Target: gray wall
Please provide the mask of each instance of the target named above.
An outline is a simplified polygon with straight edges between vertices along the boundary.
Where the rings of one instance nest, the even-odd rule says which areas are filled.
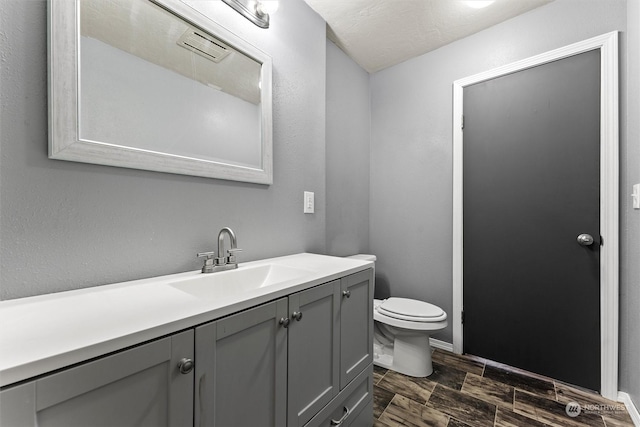
[[[620,389],[630,394],[637,408],[640,408],[640,255],[640,210],[632,210],[631,188],[634,183],[640,183],[640,0],[627,0],[627,29],[622,50],[628,52],[626,67],[621,73],[623,85],[621,100],[621,189],[620,193],[621,207],[621,224],[620,231],[622,238],[621,246],[620,321]]]
[[[369,186],[370,116],[369,75],[332,42],[327,39],[327,109],[326,148],[327,164],[326,171],[327,199],[326,203],[327,237],[327,252],[331,255],[343,256],[359,253],[367,253],[369,249]]]
[[[237,231],[244,261],[304,251],[327,252],[338,255],[369,251],[379,256],[376,293],[423,298],[451,311],[451,83],[456,79],[613,30],[630,31],[622,34],[621,103],[621,389],[629,392],[640,405],[640,263],[640,211],[630,210],[630,185],[640,181],[640,65],[640,12],[637,0],[560,0],[423,56],[371,76],[371,100],[368,75],[325,39],[325,23],[300,0],[282,2],[269,30],[258,29],[228,8],[216,6],[216,20],[270,54],[274,60],[274,185],[264,186],[50,160],[47,156],[46,57],[46,9],[44,1],[0,0],[0,299],[8,299],[197,269],[196,252],[214,248],[217,230],[228,225]],[[302,214],[302,191],[316,192],[316,215]],[[450,328],[437,337],[450,342]],[[199,2],[207,7],[217,2]]]
[[[452,279],[452,81],[614,30],[626,31],[627,22],[627,2],[623,0],[558,0],[432,52],[371,75],[372,107],[370,249],[377,255],[378,295],[389,290],[393,295],[419,298],[435,303],[452,314]],[[622,161],[621,190],[622,198],[622,228],[629,230],[633,221],[637,233],[638,211],[631,212],[628,203],[631,177],[638,174],[637,150],[638,138],[630,139],[624,126],[621,130],[622,153],[636,152],[635,158]],[[623,310],[638,309],[637,289],[630,291],[629,287],[638,283],[637,266],[631,266],[632,259],[640,259],[637,241],[632,243],[628,235],[622,234],[622,288],[634,293],[635,301],[623,306]],[[638,53],[625,43],[627,38],[623,32],[621,54],[622,67],[621,92],[625,91],[630,84],[637,84],[637,75],[627,78],[626,68],[626,52]],[[638,335],[638,323],[632,324],[623,318],[622,327],[623,333]],[[449,327],[435,338],[451,342],[453,330]],[[638,354],[637,337],[632,352],[623,349],[623,355]],[[640,384],[637,356],[635,362],[635,385]],[[628,113],[623,103],[621,114],[623,121]],[[631,370],[630,361],[623,369]],[[624,385],[630,390],[628,379]]]
[[[228,225],[236,231],[243,261],[307,251],[325,252],[325,79],[326,45],[324,21],[301,0],[282,2],[269,30],[259,29],[221,2],[195,2],[216,13],[216,21],[272,56],[274,65],[274,185],[265,186],[52,160],[47,159],[47,136],[46,1],[0,0],[1,83],[0,138],[0,299],[9,299],[198,269],[201,263],[194,257],[197,252],[215,249],[218,229]],[[302,212],[304,190],[315,191],[316,213],[308,216]]]

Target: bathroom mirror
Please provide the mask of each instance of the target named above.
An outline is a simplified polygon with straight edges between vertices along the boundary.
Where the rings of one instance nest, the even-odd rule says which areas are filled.
[[[264,53],[179,0],[49,0],[49,158],[265,184],[272,184],[272,164],[271,59]]]

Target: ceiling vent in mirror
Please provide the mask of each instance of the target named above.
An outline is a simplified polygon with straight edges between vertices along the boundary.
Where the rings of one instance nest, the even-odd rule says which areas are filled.
[[[177,44],[205,58],[217,63],[221,61],[232,52],[231,48],[222,42],[210,35],[204,32],[195,29],[189,28],[180,38],[177,42]]]

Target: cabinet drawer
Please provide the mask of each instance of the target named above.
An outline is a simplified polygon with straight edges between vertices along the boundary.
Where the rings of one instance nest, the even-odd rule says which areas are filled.
[[[354,414],[355,418],[350,422],[349,427],[371,427],[374,420],[373,415],[373,399],[371,399],[362,409],[359,414]]]
[[[371,423],[373,419],[373,413],[371,409],[367,412],[366,408],[372,408],[369,404],[373,398],[373,386],[372,365],[370,364],[350,383],[322,410],[307,423],[304,427],[346,427],[359,420],[367,419]]]

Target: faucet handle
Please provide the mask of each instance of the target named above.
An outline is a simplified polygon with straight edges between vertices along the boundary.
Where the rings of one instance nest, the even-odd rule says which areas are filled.
[[[205,258],[204,264],[202,268],[202,273],[209,273],[213,272],[213,271],[215,252],[211,251],[212,252],[206,252],[198,253],[197,256],[199,258]]]
[[[204,256],[207,260],[211,258],[211,259],[215,256],[215,252],[211,251],[212,252],[206,252],[198,253],[197,256],[199,258],[203,258]]]
[[[237,264],[236,255],[237,253],[242,252],[242,249],[236,248],[231,249],[227,250],[228,256],[227,258],[228,262],[228,263],[232,263]]]

